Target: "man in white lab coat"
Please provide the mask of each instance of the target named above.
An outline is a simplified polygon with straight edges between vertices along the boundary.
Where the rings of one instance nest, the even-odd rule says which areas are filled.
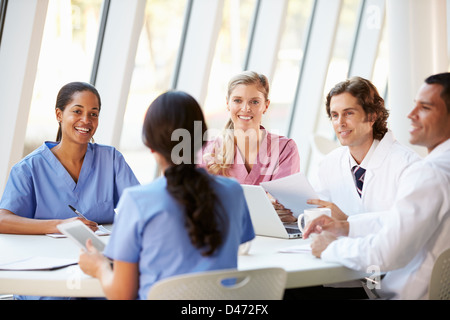
[[[441,73],[427,78],[417,94],[414,107],[408,117],[411,121],[410,140],[412,144],[424,146],[428,149],[428,156],[405,169],[400,182],[395,203],[388,214],[366,213],[354,221],[339,220],[323,216],[313,221],[305,231],[304,237],[308,238],[312,233],[317,233],[313,239],[311,245],[313,254],[327,261],[340,263],[350,268],[370,272],[377,270],[386,274],[379,284],[368,286],[374,294],[384,299],[427,299],[432,268],[438,256],[450,246],[450,73]]]
[[[315,188],[321,199],[311,199],[309,203],[331,208],[333,217],[342,219],[365,212],[387,210],[393,205],[399,182],[405,169],[411,164],[420,160],[419,156],[411,149],[399,143],[394,137],[393,133],[387,127],[388,112],[385,107],[384,102],[374,85],[369,81],[360,77],[354,77],[336,84],[327,95],[326,104],[326,109],[338,139],[342,146],[334,150],[323,159],[319,167],[319,180]],[[358,185],[357,180],[363,181],[362,187]],[[357,175],[363,171],[361,178]]]

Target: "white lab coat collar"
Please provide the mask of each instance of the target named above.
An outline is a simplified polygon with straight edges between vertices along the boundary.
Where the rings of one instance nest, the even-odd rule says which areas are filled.
[[[371,158],[380,142],[379,140],[374,140],[369,150],[363,160],[359,165],[360,166],[365,169],[368,168],[370,161]],[[350,162],[350,168],[352,168],[356,165],[358,165],[348,149],[348,151]]]
[[[450,149],[450,139],[447,139],[447,140],[437,146],[433,149],[431,153],[430,153],[424,158],[427,160],[432,159],[438,156],[444,152]]]
[[[367,169],[374,169],[382,165],[385,160],[385,158],[389,155],[390,151],[389,151],[396,140],[391,130],[388,130],[384,136],[379,142],[379,144],[374,152],[374,153],[368,166]]]
[[[361,163],[360,166],[366,169],[365,182],[370,182],[373,176],[373,170],[382,165],[384,160],[389,155],[389,150],[395,142],[395,139],[392,131],[388,130],[382,139],[383,140],[374,140],[368,152]],[[347,162],[350,167],[349,169],[353,168],[353,166],[357,164],[351,155],[349,149],[348,154],[349,162]],[[365,194],[364,189],[361,199],[361,202]],[[352,179],[354,180],[353,174],[351,174]]]
[[[370,169],[375,168],[381,165],[386,157],[389,153],[388,151],[396,140],[391,130],[388,130],[382,139],[383,140],[374,140],[368,152],[361,163],[360,166],[366,169]],[[350,168],[357,164],[351,155],[348,149],[348,153],[350,164]]]

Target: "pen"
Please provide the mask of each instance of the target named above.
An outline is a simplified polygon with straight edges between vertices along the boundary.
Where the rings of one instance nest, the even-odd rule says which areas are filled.
[[[70,209],[74,211],[76,215],[77,214],[80,218],[87,220],[88,220],[84,215],[79,212],[73,207],[71,205],[67,205],[71,208]]]

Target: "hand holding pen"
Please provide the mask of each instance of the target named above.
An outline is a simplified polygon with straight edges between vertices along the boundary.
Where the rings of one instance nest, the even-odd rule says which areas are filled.
[[[87,219],[85,216],[72,206],[70,205],[68,205],[71,210],[79,217],[80,217],[82,222],[88,226],[88,227],[94,231],[95,231],[99,228],[98,227],[97,223],[94,222]]]

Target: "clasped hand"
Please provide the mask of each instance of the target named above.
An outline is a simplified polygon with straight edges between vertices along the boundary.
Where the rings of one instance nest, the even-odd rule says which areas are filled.
[[[267,194],[273,206],[282,222],[287,223],[293,223],[297,221],[297,219],[294,215],[292,211],[290,209],[286,208],[280,203],[272,196],[268,193]]]
[[[321,257],[322,252],[327,248],[330,243],[334,241],[340,236],[348,236],[349,225],[347,221],[340,220],[324,215],[323,215],[310,222],[303,234],[303,238],[307,240],[310,236],[312,240],[311,246],[312,254],[317,257]]]

